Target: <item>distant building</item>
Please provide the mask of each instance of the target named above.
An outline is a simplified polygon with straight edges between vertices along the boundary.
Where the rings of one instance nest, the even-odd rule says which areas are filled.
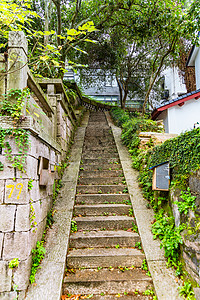
[[[117,82],[117,81],[114,76],[110,74],[104,75],[103,73],[102,78],[103,79],[99,79],[99,74],[96,84],[95,83],[95,79],[97,76],[94,70],[94,74],[93,74],[88,75],[92,78],[93,85],[92,83],[91,87],[87,87],[83,88],[83,92],[87,95],[93,97],[95,100],[100,101],[104,103],[121,106],[120,105],[120,95],[119,88]],[[64,80],[72,81],[76,81],[78,83],[80,80],[80,75],[78,74],[74,74],[73,70],[69,69],[68,69],[64,76]],[[127,97],[126,106],[129,107],[138,108],[142,107],[143,101],[142,99],[132,99],[131,100],[129,96]]]
[[[85,88],[84,90],[85,94],[86,94],[94,98],[95,100],[104,102],[105,103],[111,103],[114,105],[120,105],[120,97],[118,85],[116,80],[113,75],[109,75],[105,76],[102,76],[102,79],[100,85],[96,85],[96,87],[93,83],[93,86],[89,88]],[[95,73],[93,76],[93,82],[95,82]]]
[[[171,99],[164,101],[152,111],[152,120],[163,120],[164,125],[166,133],[175,133],[179,134],[182,132],[198,127],[200,122],[200,52],[199,47],[194,46],[191,52],[187,62],[187,66],[195,66],[196,82],[197,90],[174,98],[172,98],[181,92],[179,90],[180,86],[180,82],[171,85],[173,88],[171,93]]]
[[[193,46],[188,59],[187,64],[188,67],[195,67],[196,86],[196,89],[200,89],[200,48],[196,46]]]
[[[180,96],[187,93],[187,91],[186,86],[184,81],[184,77],[178,67],[172,66],[174,67],[169,67],[163,72],[164,80],[164,99],[169,100],[175,99]]]

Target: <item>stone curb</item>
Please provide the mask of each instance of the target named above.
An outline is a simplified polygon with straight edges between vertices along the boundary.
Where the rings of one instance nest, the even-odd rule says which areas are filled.
[[[115,126],[112,121],[110,115],[106,113],[107,120],[112,129],[112,130],[119,154],[127,185],[132,203],[133,209],[142,243],[146,258],[149,269],[152,277],[155,290],[158,300],[175,300],[184,299],[179,296],[178,288],[179,286],[176,282],[177,279],[174,274],[173,270],[167,268],[163,249],[160,249],[160,242],[153,239],[153,235],[151,231],[151,222],[153,221],[154,213],[152,209],[148,209],[146,205],[147,201],[143,197],[141,189],[139,187],[137,179],[139,173],[131,167],[132,161],[130,157],[129,153],[126,147],[122,144],[121,139],[121,129]]]
[[[28,300],[60,300],[62,292],[62,285],[65,269],[68,246],[74,203],[76,192],[76,186],[78,178],[79,167],[81,159],[82,151],[76,151],[78,148],[82,150],[86,128],[88,121],[89,113],[86,113],[80,126],[77,130],[75,135],[74,144],[71,151],[71,163],[65,171],[63,177],[63,186],[60,192],[60,196],[58,197],[54,206],[55,213],[54,217],[55,221],[52,227],[48,232],[46,238],[46,254],[41,264],[41,269],[39,269],[36,275],[36,283],[29,286],[25,299]]]

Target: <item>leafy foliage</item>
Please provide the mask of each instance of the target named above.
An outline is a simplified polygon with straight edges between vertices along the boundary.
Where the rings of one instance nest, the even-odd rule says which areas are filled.
[[[3,0],[1,0],[0,5],[0,33],[1,39],[0,48],[5,46],[5,44],[7,41],[9,31],[15,30],[15,31],[24,29],[25,24],[30,26],[31,22],[31,19],[38,16],[36,12],[31,10],[31,6],[29,1],[23,1],[23,3],[19,1]]]
[[[181,198],[184,200],[180,202],[178,201],[173,202],[177,205],[180,212],[181,213],[185,213],[183,214],[187,215],[189,210],[190,209],[195,212],[196,206],[195,202],[196,196],[192,196],[191,193],[189,186],[185,192],[181,191],[180,199]]]
[[[195,129],[181,134],[177,137],[166,141],[161,145],[156,147],[152,150],[150,159],[149,166],[152,166],[160,163],[164,161],[169,161],[171,169],[173,167],[173,180],[174,180],[173,184],[182,188],[183,188],[187,185],[187,181],[189,176],[191,172],[200,169],[200,145],[199,141],[200,135],[200,128]]]
[[[18,168],[19,171],[25,172],[24,168],[26,160],[27,152],[30,146],[29,135],[26,130],[22,129],[14,128],[16,129],[9,128],[11,129],[2,129],[0,126],[0,148],[4,149],[6,158],[12,163],[12,166]],[[15,143],[18,149],[18,155],[12,155],[12,149],[9,143],[10,142],[5,142],[5,140],[6,136],[13,137],[15,141]]]
[[[42,260],[43,259],[46,252],[46,250],[43,246],[44,241],[39,242],[39,240],[36,245],[36,249],[32,249],[32,265],[30,278],[30,282],[31,284],[35,282],[35,277],[37,269],[40,268],[40,264]]]
[[[18,120],[16,121],[22,120],[23,115],[22,112],[23,109],[25,104],[25,100],[29,98],[30,92],[31,91],[27,88],[22,90],[20,89],[13,89],[9,91],[8,92],[0,103],[0,116],[10,116],[16,120]]]
[[[71,220],[71,232],[77,232],[77,222],[75,220]]]
[[[9,263],[9,268],[11,269],[15,268],[19,266],[19,259],[17,258],[12,259]]]
[[[189,281],[185,281],[183,286],[179,288],[179,293],[181,297],[182,295],[184,299],[191,300],[195,300],[195,298],[196,300],[195,295],[192,289],[192,285],[190,281],[188,280]]]
[[[155,216],[155,221],[153,225],[152,226],[152,230],[154,237],[154,239],[158,237],[161,241],[161,248],[164,248],[165,254],[165,256],[174,262],[177,262],[179,256],[180,250],[180,245],[184,242],[180,233],[182,232],[185,227],[184,225],[177,227],[175,227],[174,223],[174,219],[173,217],[169,217],[165,215],[163,210],[160,210]]]
[[[138,136],[139,131],[160,131],[150,120],[142,120],[138,117],[131,118],[131,116],[119,109],[113,108],[112,113],[112,117],[123,127],[122,136],[122,140],[127,146],[131,154],[133,161],[133,167],[140,171],[139,180],[141,186],[145,197],[149,200],[156,213],[155,216],[155,220],[152,226],[152,231],[155,238],[159,238],[161,241],[161,248],[164,248],[165,255],[168,260],[167,264],[175,269],[177,277],[183,273],[183,265],[179,260],[180,246],[183,242],[181,233],[186,227],[185,223],[175,228],[174,221],[174,217],[169,212],[165,213],[161,206],[167,200],[160,196],[156,201],[152,189],[152,171],[148,168],[168,160],[173,168],[173,182],[172,186],[185,187],[187,184],[187,180],[192,171],[199,169],[199,163],[200,159],[199,150],[199,146],[200,128],[184,133],[173,139],[168,140],[159,146],[153,147],[153,143],[149,143],[145,149],[141,150],[138,148],[140,143]],[[181,213],[187,214],[189,209],[195,210],[195,196],[192,196],[190,191],[188,188],[186,192],[182,191],[180,196],[183,201],[176,203]],[[127,117],[123,123],[124,114]]]

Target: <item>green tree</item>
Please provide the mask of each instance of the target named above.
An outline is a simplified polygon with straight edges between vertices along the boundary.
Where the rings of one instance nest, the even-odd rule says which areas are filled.
[[[183,0],[179,0],[175,2],[172,0],[144,0],[140,1],[137,0],[133,1],[118,1],[118,6],[115,1],[106,1],[102,2],[108,6],[100,13],[96,15],[96,7],[92,1],[86,1],[82,2],[87,6],[87,12],[90,16],[99,32],[95,34],[95,38],[99,43],[101,53],[102,45],[102,39],[104,38],[107,44],[111,50],[110,61],[109,66],[107,56],[104,62],[97,56],[98,65],[105,66],[105,72],[107,72],[108,67],[116,70],[120,90],[123,92],[125,102],[127,91],[131,85],[134,86],[131,82],[129,74],[133,74],[134,64],[138,60],[137,69],[141,71],[143,80],[136,80],[135,83],[140,82],[140,89],[145,88],[145,92],[143,110],[144,114],[151,92],[159,78],[161,71],[172,62],[176,62],[179,54],[180,41],[183,37],[189,41],[194,40],[197,28],[196,22],[194,22],[195,17],[197,18],[199,10],[194,4],[197,1],[193,1],[189,4]],[[79,19],[85,18],[85,8],[83,4],[79,14]],[[133,57],[129,50],[136,45],[137,50],[133,52]],[[89,55],[89,57],[86,61],[90,62],[94,57]],[[90,50],[87,45],[84,49],[91,54]],[[146,62],[141,58],[143,53],[145,54]],[[80,62],[86,59],[82,56],[80,56]],[[97,2],[100,11],[102,9],[99,2]],[[98,51],[98,44],[95,50]]]

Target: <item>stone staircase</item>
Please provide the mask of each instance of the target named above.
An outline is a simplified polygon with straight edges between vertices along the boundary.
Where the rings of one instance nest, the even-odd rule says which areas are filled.
[[[123,299],[152,299],[151,296],[146,296],[142,294],[147,290],[153,287],[152,280],[141,267],[145,256],[142,250],[138,249],[135,244],[140,246],[140,237],[137,232],[137,228],[127,188],[114,139],[104,113],[100,112],[91,112],[86,132],[84,143],[77,190],[69,249],[67,257],[67,266],[63,284],[63,299],[71,298],[71,299],[116,299],[117,296]],[[78,295],[73,298],[72,295]]]

